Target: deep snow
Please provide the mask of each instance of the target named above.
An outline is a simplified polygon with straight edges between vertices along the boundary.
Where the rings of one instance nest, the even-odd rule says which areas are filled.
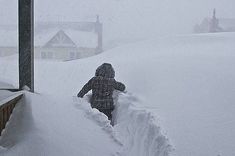
[[[93,121],[84,117],[84,113],[81,109],[76,109],[75,104],[72,97],[55,97],[44,95],[40,95],[24,92],[26,97],[19,103],[14,111],[6,130],[2,134],[0,141],[1,146],[5,148],[0,151],[0,156],[33,156],[31,155],[40,156],[44,155],[59,156],[69,155],[73,156],[82,155],[86,156],[99,155],[114,155],[120,146],[110,137],[102,129],[99,125],[93,123]]]
[[[161,129],[158,122],[157,122],[155,117],[151,113],[147,111],[142,108],[138,108],[136,104],[142,101],[129,93],[125,93],[120,94],[119,92],[115,92],[114,96],[116,108],[113,113],[114,123],[114,127],[111,126],[109,121],[106,116],[95,109],[91,109],[91,108],[87,102],[80,102],[83,105],[77,105],[78,107],[84,109],[88,117],[93,120],[101,126],[106,132],[110,133],[111,137],[119,144],[123,147],[116,153],[121,156],[168,156],[173,149],[171,144],[169,144],[169,140],[166,136],[162,134]],[[86,98],[86,101],[89,99],[89,94]],[[80,99],[76,98],[76,101],[80,101]]]
[[[234,60],[235,56],[235,33],[221,33],[219,34],[188,35],[180,36],[170,36],[127,45],[112,49],[100,55],[89,58],[67,62],[62,62],[36,61],[35,66],[35,86],[36,92],[55,96],[70,96],[75,95],[79,90],[94,74],[96,67],[104,62],[111,62],[116,70],[116,79],[125,83],[129,93],[133,93],[135,97],[141,101],[136,103],[137,108],[153,113],[154,118],[159,117],[156,124],[162,126],[164,134],[170,138],[170,142],[174,145],[175,150],[171,155],[184,156],[189,156],[228,155],[235,155],[235,144],[234,140],[235,136],[235,116],[235,108],[234,104],[235,98],[235,75],[234,70],[235,64]],[[2,57],[0,63],[0,69],[1,77],[8,79],[10,83],[17,85],[17,77],[11,76],[17,73],[17,68],[14,68],[17,61],[13,60],[2,61]],[[132,149],[138,149],[139,145],[133,144]],[[138,129],[135,134],[139,134],[145,130]],[[125,139],[125,143],[131,145],[131,140]],[[120,131],[120,136],[126,133]],[[132,152],[130,149],[127,153]],[[122,140],[121,137],[117,140]]]
[[[147,112],[134,110],[127,108],[134,106],[134,101],[132,97],[127,95],[122,95],[122,99],[126,99],[123,101],[117,99],[116,120],[117,118],[116,125],[118,128],[111,126],[107,117],[96,109],[92,109],[86,99],[81,99],[76,97],[56,96],[52,96],[22,92],[26,95],[16,107],[7,125],[0,138],[0,156],[13,156],[17,155],[22,156],[29,156],[33,155],[38,156],[46,155],[55,156],[63,156],[68,154],[73,156],[82,155],[92,156],[99,155],[127,156],[132,155],[140,156],[143,155],[156,156],[168,156],[172,148],[166,137],[161,134],[160,129]],[[124,116],[127,120],[122,120]]]

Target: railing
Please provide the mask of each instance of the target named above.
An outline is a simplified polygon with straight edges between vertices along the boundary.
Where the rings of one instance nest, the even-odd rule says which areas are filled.
[[[18,101],[22,98],[23,94],[19,94],[17,95],[11,96],[6,99],[5,99],[1,101],[0,102],[0,135],[1,137],[1,133],[4,128],[5,128],[6,124],[8,121]]]

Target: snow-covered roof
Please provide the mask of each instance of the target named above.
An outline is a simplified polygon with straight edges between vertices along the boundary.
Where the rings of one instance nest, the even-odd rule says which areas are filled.
[[[69,23],[62,24],[57,26],[52,24],[46,25],[47,24],[42,24],[38,26],[37,25],[35,26],[34,39],[34,45],[37,46],[43,46],[47,44],[47,42],[51,40],[58,32],[62,30],[76,45],[78,47],[96,47],[97,45],[97,36],[94,31],[91,27],[91,22],[84,23],[86,24],[80,26],[80,28],[76,28],[76,23],[71,23],[71,25],[69,25]],[[18,44],[18,31],[17,27],[11,27],[11,29],[7,28],[9,27],[0,26],[0,36],[1,34],[0,43],[0,47],[16,47]],[[87,28],[84,27],[87,26]]]
[[[75,44],[73,40],[72,42],[72,40],[63,30],[59,30],[59,31],[43,46],[48,48],[53,47],[57,47],[55,48],[64,47],[62,48],[67,47],[75,47],[79,46]]]
[[[65,30],[65,32],[78,47],[96,47],[97,45],[97,35],[93,32],[89,32],[75,31],[71,29],[67,29],[69,30]]]
[[[35,35],[34,40],[34,45],[37,46],[44,46],[55,34],[56,36],[56,33],[60,30],[56,29],[50,29],[52,30],[43,31],[39,32],[41,33],[35,32],[34,37]]]

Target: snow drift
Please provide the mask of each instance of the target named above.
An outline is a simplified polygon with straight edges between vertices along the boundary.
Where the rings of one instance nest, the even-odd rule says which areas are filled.
[[[18,103],[13,111],[12,115],[7,123],[6,128],[2,131],[2,135],[0,138],[0,155],[6,156],[23,155],[28,155],[28,151],[30,153],[37,153],[40,148],[41,144],[40,143],[41,138],[37,135],[35,128],[35,125],[33,119],[31,104],[30,105],[31,101],[30,98],[26,98],[24,95],[23,97]]]
[[[130,94],[119,94],[119,97],[117,92],[114,97],[116,107],[113,113],[114,123],[114,127],[110,126],[110,122],[108,119],[103,113],[101,113],[96,109],[91,109],[89,102],[88,104],[89,94],[86,98],[85,103],[83,99],[75,98],[77,108],[82,109],[86,112],[86,116],[102,127],[104,131],[108,132],[113,139],[123,147],[117,154],[121,156],[168,156],[172,150],[172,146],[166,136],[162,134],[161,129],[159,125],[156,121],[156,118],[149,112],[143,109],[139,109],[135,104],[141,101],[136,97]]]
[[[24,98],[19,102],[14,110],[5,130],[4,130],[0,139],[0,155],[9,156],[13,156],[18,155],[23,156],[29,156],[34,155],[39,156],[43,155],[62,156],[67,153],[73,155],[88,153],[93,156],[96,152],[106,155],[109,151],[113,156],[168,156],[172,148],[167,138],[162,134],[159,126],[155,121],[154,117],[148,111],[137,109],[134,104],[139,101],[137,98],[129,94],[120,94],[119,98],[116,96],[116,109],[114,113],[115,123],[114,127],[111,126],[107,117],[96,109],[92,109],[87,101],[89,96],[84,99],[73,97],[57,98],[45,95],[40,95],[24,92],[25,94]],[[105,148],[98,152],[101,147],[107,143],[108,150]],[[79,147],[84,146],[84,150],[79,150]],[[89,147],[92,144],[93,151]],[[68,106],[69,102],[74,104]],[[108,144],[107,139],[111,141]],[[89,133],[90,131],[94,133]]]
[[[23,99],[19,102],[14,110],[5,130],[4,130],[0,139],[0,156],[66,156],[64,155],[76,156],[80,155],[83,156],[87,155],[88,156],[102,155],[107,156],[114,155],[120,149],[120,145],[107,135],[107,132],[102,130],[102,127],[91,120],[84,117],[84,111],[81,109],[76,109],[73,104],[74,104],[72,97],[56,97],[38,94],[33,94],[28,92],[24,92],[25,95]],[[81,103],[76,103],[79,105],[86,105]]]
[[[156,118],[149,112],[143,109],[138,108],[136,105],[139,101],[136,97],[130,94],[126,95],[127,94],[121,94],[118,99],[116,105],[116,109],[114,113],[115,123],[114,129],[119,135],[124,145],[124,148],[120,155],[131,156],[168,156],[172,150],[172,147],[169,142],[166,136],[162,134],[161,129],[159,125],[156,121]]]
[[[129,105],[118,103],[117,108],[121,110],[124,106],[139,110],[147,109],[158,116],[161,123],[161,128],[165,130],[170,139],[170,143],[174,145],[175,149],[172,155],[181,156],[186,156],[231,155],[235,155],[235,145],[234,141],[235,135],[235,107],[234,102],[235,82],[234,63],[235,55],[235,33],[217,33],[213,34],[185,35],[161,37],[146,41],[127,45],[112,49],[94,57],[66,62],[35,61],[35,90],[40,93],[61,97],[76,95],[79,90],[95,72],[96,67],[105,62],[111,62],[117,73],[117,80],[124,82],[128,91],[145,99],[144,102],[136,100]],[[14,57],[0,58],[0,74],[3,79],[7,79],[10,84],[18,85],[18,80],[17,56]],[[120,129],[120,133],[115,134],[116,138],[124,145],[131,144],[127,140],[134,137],[127,135],[127,129]],[[90,112],[94,117],[87,115],[96,120],[89,119],[91,128],[95,125],[102,129],[110,123],[104,124],[107,120],[100,119],[94,114]],[[121,115],[119,111],[119,116],[116,125],[112,131],[118,131],[118,125],[125,124],[131,128],[132,121],[128,121],[130,125],[121,120],[121,116],[131,114],[125,112]],[[131,149],[137,148],[136,144],[127,147]],[[120,95],[119,101],[125,101],[125,98]],[[77,122],[86,120],[82,117],[77,119]],[[43,102],[33,105],[33,108],[42,104]],[[37,114],[40,115],[40,113],[33,111],[33,115]],[[157,126],[159,126],[159,122],[154,122]],[[122,138],[126,133],[126,140]],[[77,109],[80,113],[85,111]],[[134,128],[135,134],[139,134]],[[65,105],[62,102],[61,107]],[[74,107],[70,108],[71,112]],[[56,104],[55,108],[59,108]]]

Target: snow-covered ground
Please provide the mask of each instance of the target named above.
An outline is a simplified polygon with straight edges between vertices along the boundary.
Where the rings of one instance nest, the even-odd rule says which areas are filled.
[[[63,131],[58,123],[51,122],[57,117],[56,112],[52,113],[50,111],[53,107],[59,114],[63,110],[71,112],[71,116],[75,117],[76,115],[85,118],[81,114],[85,112],[87,119],[82,122],[86,128],[95,128],[98,134],[103,137],[96,139],[100,141],[104,138],[104,147],[112,146],[112,152],[117,152],[121,155],[152,155],[162,151],[168,152],[171,143],[175,149],[171,155],[182,156],[198,156],[235,155],[235,114],[235,75],[234,71],[235,61],[235,33],[222,33],[218,34],[189,35],[179,36],[170,36],[122,46],[112,49],[100,55],[84,59],[65,62],[35,61],[35,91],[43,95],[42,101],[38,102],[41,97],[36,98],[35,105],[32,101],[32,115],[36,126],[45,127],[42,130],[36,131],[38,135],[34,134],[26,134],[45,139],[39,134],[45,134],[52,137],[50,142],[40,148],[46,149],[49,154],[55,150],[45,148],[47,145],[53,147],[60,149],[62,145],[57,143],[62,140],[66,139],[66,135],[58,138],[52,133],[57,131],[62,135]],[[108,62],[112,63],[116,72],[116,79],[125,83],[127,87],[127,93],[119,95],[119,99],[117,102],[116,125],[111,131],[106,119],[99,119],[97,112],[84,106],[86,102],[77,101],[71,98],[76,95],[79,90],[94,74],[96,67],[104,62]],[[1,57],[0,63],[1,71],[0,69],[1,77],[17,86],[17,77],[11,76],[18,72],[16,67],[15,69],[16,59],[3,61]],[[59,119],[68,121],[69,115],[67,113],[59,115]],[[66,122],[65,127],[76,126],[74,118],[71,118],[71,124]],[[19,149],[11,148],[10,151],[5,153],[11,155],[14,150],[19,152],[22,148],[18,145]],[[43,118],[47,116],[49,117],[47,125],[43,125]],[[96,124],[87,125],[83,123],[95,122]],[[76,135],[71,141],[76,144]],[[56,130],[48,128],[53,125]],[[164,132],[159,131],[159,125]],[[89,137],[85,144],[89,144]],[[169,145],[166,136],[170,139]],[[126,115],[121,112],[126,110]],[[68,141],[64,145],[68,147]],[[45,116],[40,116],[42,112]],[[82,119],[77,119],[78,123]],[[65,132],[70,132],[67,128]],[[95,146],[99,147],[99,142]],[[71,150],[76,149],[71,146]],[[156,148],[160,146],[165,148]],[[64,107],[68,104],[68,108]]]
[[[37,156],[47,155],[54,156],[60,156],[69,155],[73,156],[82,155],[86,156],[95,155],[110,155],[118,151],[119,144],[118,144],[102,130],[99,125],[93,123],[93,121],[84,117],[84,113],[81,109],[77,109],[72,97],[58,97],[35,95],[26,92],[26,97],[21,102],[14,111],[14,114],[10,120],[11,121],[4,132],[0,142],[2,146],[7,148],[0,151],[0,155],[7,156],[15,156],[13,155],[26,156],[34,155]]]
[[[80,99],[76,97],[68,96],[57,96],[38,94],[23,92],[25,96],[22,101],[18,104],[14,110],[13,115],[7,125],[0,138],[0,156],[29,156],[33,155],[38,156],[46,155],[55,156],[63,156],[68,154],[73,156],[82,155],[86,156],[104,155],[123,156],[134,155],[139,156],[146,155],[155,156],[153,155],[167,156],[171,150],[168,140],[162,133],[151,115],[145,111],[133,110],[135,101],[131,95],[121,95],[121,100],[117,99],[116,122],[117,128],[110,125],[110,122],[106,116],[95,109],[91,109],[86,99]],[[127,120],[122,120],[124,116]]]

